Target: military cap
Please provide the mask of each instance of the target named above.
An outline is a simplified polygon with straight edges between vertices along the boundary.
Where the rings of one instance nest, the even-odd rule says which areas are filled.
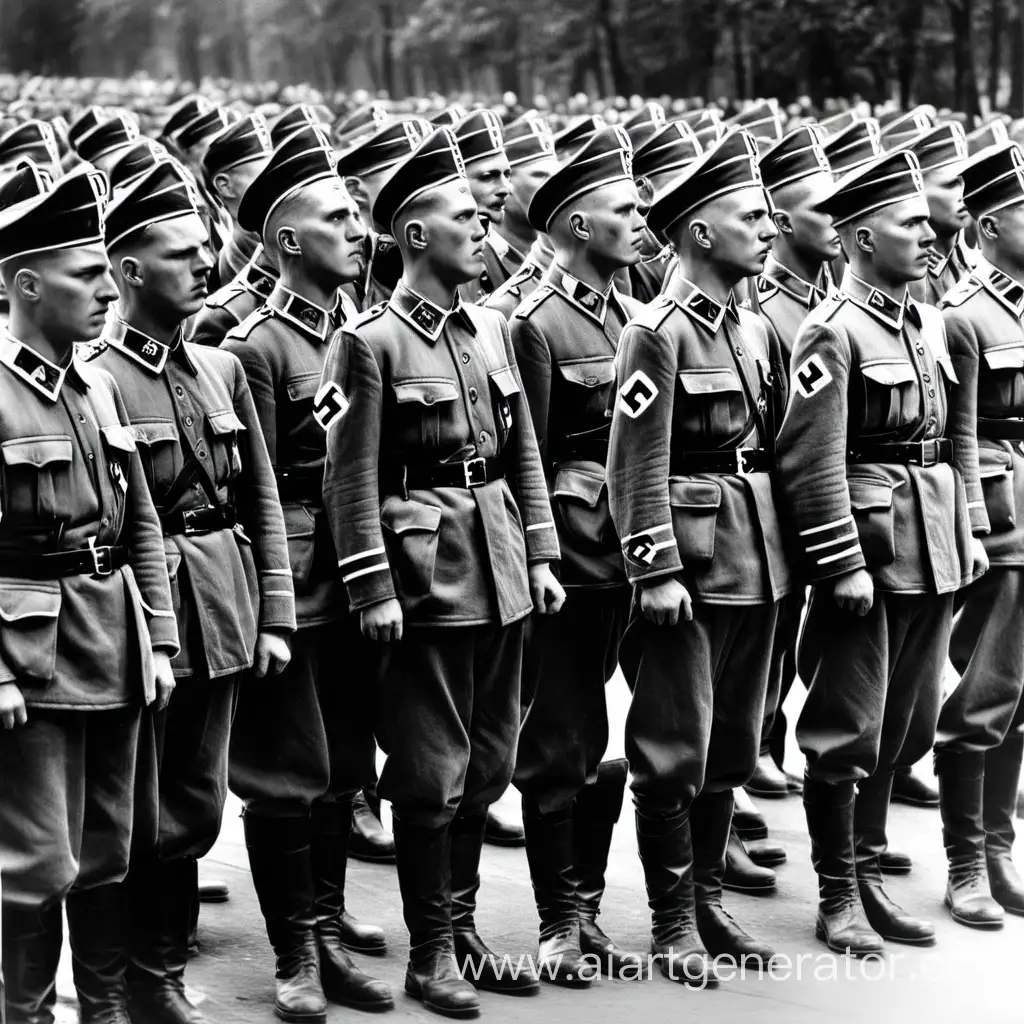
[[[337,173],[342,176],[364,177],[388,169],[411,153],[434,129],[429,122],[419,118],[411,118],[399,121],[381,128],[369,138],[357,143],[338,157]]]
[[[197,118],[213,110],[214,106],[213,102],[206,97],[198,94],[193,94],[184,98],[174,105],[164,123],[161,134],[166,137],[176,141],[179,132]]]
[[[384,105],[378,102],[372,102],[359,108],[338,122],[334,127],[333,134],[336,143],[343,144],[352,140],[370,135],[374,135],[387,125],[390,116]]]
[[[722,140],[729,130],[720,120],[715,122],[707,123],[702,127],[696,130],[695,133],[697,140],[705,152]]]
[[[793,130],[760,157],[760,170],[765,188],[770,191],[779,189],[812,175],[822,173],[831,174],[831,169],[822,146],[824,134],[818,125],[806,124]]]
[[[159,162],[168,158],[168,151],[160,142],[147,138],[142,138],[127,150],[112,167],[109,175],[111,191],[121,189],[130,185]]]
[[[464,161],[467,165],[473,162],[491,157],[504,152],[501,120],[494,111],[487,109],[479,109],[472,112],[455,125],[453,130]]]
[[[743,129],[733,129],[715,146],[689,165],[678,179],[656,198],[647,216],[648,227],[663,238],[673,225],[689,214],[711,201],[731,193],[753,187],[763,187],[758,164],[758,150],[755,138]]]
[[[647,102],[621,123],[628,133],[634,149],[638,149],[662,128],[666,125],[667,119],[664,107],[658,102]]]
[[[315,108],[309,104],[299,103],[288,108],[278,116],[271,127],[271,141],[275,148],[293,132],[306,125],[315,125],[323,123]]]
[[[445,108],[433,117],[429,119],[431,124],[440,127],[453,127],[467,115],[467,110],[461,104],[451,104]]]
[[[660,174],[674,170],[681,170],[702,154],[703,149],[694,131],[682,121],[676,121],[668,124],[658,131],[633,154],[633,172],[637,178]]]
[[[286,198],[305,186],[321,179],[336,177],[336,157],[323,125],[306,124],[292,133],[274,150],[269,162],[253,180],[245,191],[239,206],[238,222],[243,229],[263,234],[267,221],[275,208]]]
[[[856,122],[825,140],[824,152],[834,174],[843,175],[875,159],[881,152],[879,124],[874,118],[868,118]]]
[[[84,160],[92,162],[119,148],[124,147],[138,139],[140,135],[137,123],[123,113],[101,123],[78,139],[77,154]]]
[[[27,158],[39,162],[57,163],[61,159],[54,130],[48,123],[38,120],[29,120],[22,123],[5,134],[0,140],[0,164],[8,164],[22,158]]]
[[[68,136],[71,147],[77,152],[78,143],[80,139],[97,127],[100,123],[107,119],[107,113],[101,108],[94,105],[88,107],[77,116],[71,123],[68,130]]]
[[[553,139],[556,157],[563,161],[569,158],[579,151],[595,133],[607,126],[605,119],[599,115],[590,115],[579,120],[555,135]]]
[[[224,108],[217,107],[195,118],[179,131],[175,140],[182,150],[189,150],[209,141],[232,123],[228,113]]]
[[[1024,201],[1024,152],[1017,143],[1008,142],[996,147],[990,147],[971,158],[961,169],[965,187],[964,201],[972,217],[976,219],[985,214],[992,213]]]
[[[1005,122],[997,119],[989,122],[966,136],[969,154],[972,156],[990,147],[1004,144],[1010,141],[1009,136]]]
[[[685,124],[696,132],[722,122],[721,116],[717,109],[711,108],[689,111],[677,117],[673,117],[672,121],[678,121]]]
[[[58,249],[82,247],[102,242],[102,225],[101,204],[107,187],[102,174],[91,168],[77,169],[55,182],[28,161],[0,191],[0,264],[13,258]]]
[[[65,117],[59,115],[50,120],[50,125],[52,126],[60,157],[64,156],[71,151],[69,139],[69,126]]]
[[[777,100],[773,98],[756,104],[726,120],[725,125],[729,128],[741,128],[745,130],[756,138],[764,138],[776,141],[781,140],[783,133],[783,123]]]
[[[817,125],[830,135],[837,133],[848,128],[863,118],[854,111],[848,109],[819,120]]]
[[[836,227],[864,217],[886,207],[924,194],[920,165],[914,153],[905,148],[883,154],[867,164],[854,170],[838,181],[832,194],[819,205],[821,210],[832,215]]]
[[[914,153],[923,172],[960,165],[969,155],[965,132],[961,124],[951,120],[920,134],[904,144],[901,148]]]
[[[137,231],[152,225],[190,214],[198,214],[197,197],[193,182],[176,161],[165,160],[150,169],[106,208],[104,219],[104,238],[107,248],[111,249]]]
[[[569,204],[584,195],[617,181],[633,181],[632,146],[628,132],[622,125],[607,126],[596,132],[580,151],[542,184],[531,201],[527,212],[530,224],[541,233],[546,233],[557,214]]]
[[[523,115],[506,124],[503,129],[503,141],[510,166],[519,166],[540,159],[555,157],[554,137],[547,123],[536,112],[532,115]]]
[[[887,150],[892,150],[897,148],[923,132],[928,131],[936,125],[934,108],[926,105],[921,105],[906,113],[884,122],[880,118],[881,134],[880,138],[882,149]]]
[[[397,164],[383,184],[373,205],[372,214],[374,221],[390,232],[400,212],[410,203],[425,193],[445,184],[465,178],[465,164],[454,133],[448,128],[437,128],[407,157]]]
[[[209,180],[218,174],[252,161],[268,157],[273,151],[269,127],[262,114],[252,113],[225,127],[212,138],[202,160],[203,169]]]

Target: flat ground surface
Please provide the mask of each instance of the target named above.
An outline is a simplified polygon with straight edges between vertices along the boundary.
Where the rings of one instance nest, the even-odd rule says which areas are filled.
[[[780,968],[777,978],[740,977],[707,991],[693,991],[656,976],[642,981],[599,981],[583,992],[544,985],[540,995],[525,1000],[482,993],[482,1018],[495,1023],[541,1020],[598,1024],[633,1020],[691,1020],[769,1024],[848,1022],[926,1024],[1024,1021],[1024,918],[1009,917],[1002,932],[981,933],[953,923],[941,904],[946,876],[938,811],[895,805],[890,818],[890,844],[913,855],[914,873],[888,882],[889,891],[909,912],[935,920],[939,942],[929,950],[890,944],[887,961],[864,967],[830,954],[813,936],[816,889],[801,802],[791,797],[760,803],[774,836],[788,847],[789,861],[778,870],[778,894],[765,899],[726,893],[728,910],[750,931],[790,958],[790,971]],[[229,805],[220,842],[201,866],[202,877],[226,879],[231,888],[231,902],[201,909],[201,955],[190,963],[188,978],[193,997],[213,1024],[270,1024],[273,1020],[273,960],[250,879],[237,803]],[[536,916],[524,850],[484,847],[478,921],[481,934],[494,950],[515,955],[536,952]],[[407,945],[394,867],[352,862],[347,894],[350,911],[385,928],[390,946],[385,958],[358,958],[362,968],[392,985],[397,1004],[387,1020],[440,1020],[402,992]],[[644,953],[649,942],[649,921],[628,800],[614,838],[601,922],[606,931],[624,946]],[[607,688],[616,737],[608,756],[621,756],[621,728],[627,700],[625,686],[617,679]],[[61,1021],[76,1021],[69,963],[61,972]],[[332,1006],[330,1023],[360,1018],[357,1011]],[[793,723],[802,693],[795,686],[787,710]],[[800,770],[799,753],[791,746],[789,768]],[[515,806],[513,792],[503,802]]]

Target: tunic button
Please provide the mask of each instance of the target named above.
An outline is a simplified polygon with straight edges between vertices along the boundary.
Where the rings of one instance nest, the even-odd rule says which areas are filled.
[[[184,419],[185,424],[189,427],[193,425],[193,418],[190,416],[186,416]]]
[[[926,352],[925,351],[924,347],[919,345],[918,347],[917,345],[917,352],[922,355]]]
[[[469,353],[464,352],[461,356],[461,360],[463,364],[468,364],[471,358]]]
[[[930,383],[931,379],[929,374],[923,374],[923,379],[925,383]]]
[[[81,414],[78,414],[78,421],[83,424],[87,421],[86,420],[85,416]]]
[[[90,452],[87,453],[87,459],[92,462],[95,458],[95,457],[94,453],[90,451]]]
[[[737,356],[743,356],[743,349],[740,347],[736,347],[735,352]]]
[[[479,397],[477,389],[475,387],[471,387],[468,392],[469,396],[471,402],[475,404],[478,400]]]
[[[177,396],[182,397],[184,396],[184,389],[179,385],[175,387],[175,392]]]
[[[935,390],[933,389],[929,389],[929,396],[931,397],[935,397]]]
[[[588,386],[595,386],[598,382],[598,378],[595,376],[588,376],[585,380],[585,384]]]
[[[198,451],[197,453],[199,458],[202,459],[206,459],[207,455],[205,451]]]
[[[424,402],[426,405],[430,405],[434,404],[435,399],[433,394],[428,393],[424,395]]]
[[[479,436],[479,442],[481,445],[486,444],[489,440],[489,434],[484,430]]]

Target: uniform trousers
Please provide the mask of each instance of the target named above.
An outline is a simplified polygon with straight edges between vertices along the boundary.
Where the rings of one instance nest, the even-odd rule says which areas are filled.
[[[348,797],[372,780],[375,749],[373,733],[374,686],[377,670],[377,651],[360,633],[357,616],[349,616],[342,622],[299,629],[291,638],[292,659],[282,675],[258,679],[250,675],[241,681],[230,743],[229,786],[250,812],[261,817],[303,817],[314,801],[326,797]]]
[[[992,566],[982,577],[956,594],[954,606],[958,614],[953,625],[949,658],[962,677],[940,710],[935,748],[958,753],[979,753],[999,746],[1012,727],[1019,727],[1024,719],[1024,702],[1021,697],[1024,686],[1024,568]]]
[[[26,723],[11,730],[0,730],[0,864],[4,902],[25,907],[44,906],[63,898],[73,886],[81,890],[123,881],[127,871],[132,838],[133,800],[141,708],[136,707],[82,711],[54,710],[30,706]]]
[[[380,796],[392,803],[397,817],[411,825],[437,829],[449,823],[458,811],[461,816],[481,815],[506,789],[512,776],[519,723],[524,621],[505,626],[494,624],[446,627],[407,625],[402,640],[382,645],[378,739],[387,756],[377,788]]]
[[[829,585],[813,589],[798,650],[798,670],[809,691],[796,728],[797,741],[807,760],[807,774],[823,782],[838,783],[891,773],[896,768],[909,767],[926,754],[934,739],[942,692],[942,681],[952,623],[953,595],[899,594],[876,591],[871,611],[863,617],[838,608]]]
[[[557,616],[533,616],[528,625],[524,663],[524,719],[519,738],[513,782],[545,815],[566,807],[589,781],[594,781],[609,739],[605,686],[616,670],[619,644],[630,614],[631,587],[620,586],[609,588],[569,587],[565,604]],[[526,707],[527,693],[533,698]]]
[[[770,754],[779,765],[783,763],[787,722],[782,708],[796,677],[796,651],[801,621],[806,604],[805,589],[801,587],[780,599],[778,618],[773,645],[764,720],[761,737],[761,754]]]
[[[778,603],[744,606],[693,603],[693,621],[680,620],[676,626],[652,624],[643,617],[637,600],[622,644],[624,661],[637,666],[631,703],[626,722],[625,744],[635,798],[654,813],[670,815],[686,810],[700,791],[723,792],[746,783],[756,768]]]

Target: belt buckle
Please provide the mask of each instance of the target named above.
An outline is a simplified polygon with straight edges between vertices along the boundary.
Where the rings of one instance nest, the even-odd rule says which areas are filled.
[[[189,509],[181,512],[183,524],[183,535],[190,535],[197,532],[193,522],[197,510]]]
[[[487,478],[486,459],[483,457],[478,457],[462,463],[465,481],[465,485],[468,489],[472,489],[483,486],[487,483]]]
[[[109,546],[99,547],[96,546],[96,538],[88,538],[89,550],[93,560],[94,568],[93,575],[101,577],[110,576],[113,572],[111,548]]]
[[[752,453],[755,449],[743,447],[735,448],[736,462],[736,473],[742,476],[749,475],[753,470],[747,468],[744,462],[744,456],[748,453]]]
[[[928,440],[924,440],[920,442],[921,452],[921,460],[920,464],[922,468],[928,468],[937,465],[939,460],[939,446],[937,440],[932,439]]]

